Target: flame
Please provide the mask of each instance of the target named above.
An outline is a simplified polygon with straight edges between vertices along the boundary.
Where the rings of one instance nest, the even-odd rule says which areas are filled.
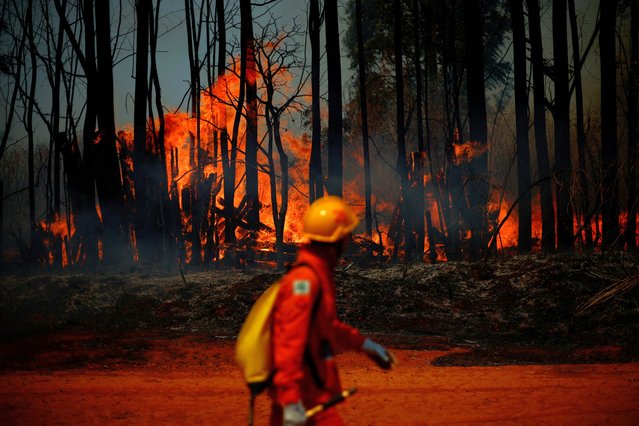
[[[42,241],[43,247],[46,251],[46,263],[53,266],[59,260],[59,265],[66,268],[69,264],[68,242],[75,235],[76,231],[73,214],[70,214],[69,218],[56,213],[50,221],[44,220],[39,222],[39,228],[43,235]]]
[[[476,141],[468,141],[463,143],[453,143],[453,146],[455,154],[455,164],[458,165],[462,164],[464,162],[469,162],[474,158],[479,156],[483,154],[487,151],[487,144]]]

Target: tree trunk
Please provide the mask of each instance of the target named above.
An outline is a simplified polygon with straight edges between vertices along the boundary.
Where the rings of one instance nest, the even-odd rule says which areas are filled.
[[[96,183],[103,222],[103,259],[105,263],[111,263],[131,260],[130,256],[122,257],[121,253],[130,250],[130,245],[124,230],[124,203],[120,175],[120,170],[116,147],[115,125],[113,96],[113,67],[111,43],[109,2],[97,1],[95,5],[95,9],[97,60],[98,65],[97,76],[99,83],[97,87],[98,103],[97,114],[100,137],[99,142],[95,145],[96,167]]]
[[[455,26],[454,13],[449,13],[449,4],[443,3],[443,9],[441,40],[442,69],[444,82],[445,146],[445,185],[442,196],[442,208],[445,219],[447,236],[446,247],[446,255],[449,260],[455,260],[459,258],[461,253],[460,246],[460,211],[465,203],[465,198],[463,194],[463,185],[459,168],[456,164],[455,153],[453,144],[458,141],[459,134],[456,130],[451,106],[456,78],[453,65],[455,61],[455,39],[450,35],[455,33],[451,28]]]
[[[422,260],[425,248],[424,197],[424,160],[425,156],[424,145],[424,133],[422,103],[423,94],[422,89],[421,51],[420,42],[420,17],[418,0],[413,0],[413,33],[416,88],[416,108],[418,139],[418,153],[415,157],[415,175],[416,180],[414,200],[414,204],[413,225],[415,229],[416,245],[416,251],[418,259]]]
[[[258,195],[257,151],[258,147],[257,134],[257,97],[255,51],[253,31],[253,21],[250,0],[240,0],[241,16],[241,40],[243,61],[246,68],[246,103],[247,107],[246,118],[246,146],[245,150],[246,178],[246,198],[248,205],[247,223],[251,234],[251,241],[255,241],[256,233],[259,229],[259,213],[260,205]]]
[[[0,182],[0,259],[4,248],[3,244],[4,240],[4,183],[1,179]]]
[[[534,122],[536,155],[537,159],[538,179],[543,179],[550,175],[549,159],[546,130],[544,69],[540,14],[540,10],[538,0],[527,0],[531,49],[534,102]],[[540,203],[542,219],[542,228],[541,249],[546,252],[553,251],[555,247],[555,227],[554,210],[551,184],[550,179],[540,183]]]
[[[157,113],[159,125],[155,138],[156,158],[151,160],[155,162],[151,170],[156,170],[155,177],[152,181],[156,187],[151,193],[156,194],[159,199],[154,202],[159,203],[158,227],[162,235],[162,252],[164,264],[169,268],[173,266],[177,257],[176,246],[177,225],[180,221],[177,213],[172,210],[169,195],[168,176],[166,162],[165,139],[165,121],[161,95],[161,90],[156,60],[157,42],[158,38],[160,0],[155,9],[151,0],[149,13],[150,53],[150,81],[155,91],[155,106]],[[152,92],[149,87],[149,102],[151,102]],[[151,118],[151,122],[155,121]]]
[[[328,85],[328,170],[327,191],[332,195],[342,196],[343,176],[343,168],[342,155],[343,143],[342,96],[341,66],[337,0],[326,0],[324,6],[326,23],[325,27],[326,35],[326,54]]]
[[[310,0],[309,17],[309,35],[311,46],[311,74],[312,120],[312,140],[309,170],[309,194],[311,203],[316,199],[323,196],[323,188],[324,182],[322,169],[321,146],[321,128],[320,105],[321,94],[320,89],[320,80],[321,76],[320,65],[320,31],[321,21],[319,7],[319,0]]]
[[[414,240],[412,230],[412,216],[411,211],[413,207],[409,187],[405,137],[404,96],[403,65],[402,32],[402,13],[400,0],[393,0],[394,30],[394,51],[396,107],[396,122],[398,153],[396,168],[400,178],[402,199],[400,215],[403,220],[403,234],[405,254],[406,261],[412,259],[414,252]]]
[[[29,188],[28,192],[29,200],[29,221],[31,234],[32,248],[36,230],[35,207],[35,181],[34,156],[33,112],[34,112],[35,95],[37,79],[37,69],[36,50],[33,27],[33,0],[28,1],[26,13],[25,31],[28,31],[29,46],[30,58],[32,67],[30,75],[31,77],[26,116],[26,121],[25,125],[28,138],[28,184]],[[15,84],[20,84],[17,80]]]
[[[277,258],[277,264],[279,269],[284,268],[284,233],[286,216],[288,209],[289,176],[288,165],[288,157],[284,149],[281,138],[280,129],[280,111],[274,111],[273,118],[273,126],[274,138],[280,160],[280,168],[282,176],[282,181],[280,190],[281,204],[279,211],[277,215],[276,230]]]
[[[474,157],[469,163],[469,172],[467,189],[470,210],[471,248],[471,254],[478,254],[486,248],[486,206],[489,196],[489,178],[487,174],[487,129],[484,75],[483,33],[480,4],[475,0],[464,0],[465,63],[467,75],[468,111],[470,140],[478,143],[482,153]]]
[[[53,207],[52,209],[55,214],[60,214],[61,191],[60,178],[60,153],[55,144],[55,139],[60,130],[60,104],[61,78],[63,70],[62,59],[64,36],[64,29],[60,24],[58,31],[55,53],[54,81],[52,87],[52,95],[51,120],[52,126],[50,138],[50,158],[53,157],[53,167],[49,167],[49,177],[53,171]],[[66,10],[66,1],[64,1],[61,9]],[[49,178],[49,184],[51,184],[51,178]]]
[[[616,22],[617,0],[602,0],[600,5],[601,13],[601,28],[599,37],[601,76],[601,153],[603,180],[601,188],[602,216],[602,241],[603,247],[611,247],[617,240],[619,236],[619,213],[617,187],[617,138],[616,59]]]
[[[528,104],[526,60],[526,43],[525,24],[523,6],[523,0],[510,0],[513,38],[515,93],[516,115],[516,135],[518,178],[518,196],[520,200],[518,206],[519,221],[518,226],[518,250],[521,254],[530,252],[532,244],[531,238],[532,234],[531,199],[529,188],[531,183],[530,170],[530,161],[528,131]]]
[[[555,186],[557,211],[557,249],[563,251],[572,249],[573,241],[573,229],[572,208],[570,203],[571,193],[570,124],[569,118],[570,108],[569,97],[567,31],[566,22],[567,17],[566,13],[567,5],[566,0],[553,0],[553,15],[552,20],[553,42],[555,100],[553,112],[554,118],[555,176],[556,188]]]
[[[223,171],[223,178],[224,182],[223,186],[224,208],[223,213],[225,221],[224,234],[224,240],[227,247],[228,254],[227,259],[230,260],[232,248],[236,241],[235,234],[234,216],[235,172],[234,156],[236,136],[235,121],[239,127],[239,118],[241,115],[244,88],[240,85],[240,95],[238,101],[238,110],[236,113],[233,131],[233,136],[231,140],[231,145],[229,148],[229,139],[226,127],[226,113],[222,118],[220,140],[221,159]],[[216,0],[216,4],[218,20],[219,50],[218,48],[218,78],[225,76],[226,54],[226,32],[224,6],[224,0]]]
[[[136,65],[135,88],[134,119],[134,178],[136,211],[135,216],[135,228],[138,257],[140,261],[153,261],[153,248],[155,244],[152,239],[150,202],[154,201],[150,195],[150,186],[149,177],[150,159],[147,150],[146,130],[147,116],[146,107],[147,103],[148,71],[148,51],[149,19],[151,12],[150,0],[136,0],[136,20],[137,24],[136,39]]]
[[[203,180],[202,174],[202,170],[200,165],[202,161],[201,156],[200,119],[200,72],[199,49],[199,38],[200,34],[199,27],[196,32],[194,5],[192,1],[185,0],[185,18],[187,34],[187,44],[189,61],[190,77],[191,118],[195,119],[196,127],[196,131],[195,135],[191,135],[193,139],[191,154],[192,158],[191,164],[194,170],[189,179],[190,185],[189,195],[191,196],[190,203],[192,207],[191,222],[191,233],[190,238],[192,245],[192,253],[190,263],[199,265],[202,261],[202,249],[200,236],[200,232],[202,220],[200,213],[200,200],[201,184]]]
[[[632,0],[631,7],[631,59],[629,79],[630,82],[628,96],[628,139],[627,143],[628,159],[628,192],[627,207],[628,215],[626,233],[627,249],[636,249],[637,229],[636,230],[638,202],[637,199],[637,163],[639,159],[637,155],[637,150],[639,141],[638,137],[637,118],[639,83],[639,0]]]
[[[356,10],[357,42],[359,69],[359,88],[363,152],[365,188],[365,231],[368,238],[372,238],[372,217],[371,194],[371,179],[370,164],[367,103],[366,84],[366,74],[362,26],[361,5],[361,0],[356,0]]]
[[[577,142],[579,171],[580,201],[580,205],[582,220],[582,226],[585,238],[586,247],[591,247],[593,242],[590,222],[589,189],[586,167],[586,137],[584,124],[583,97],[583,92],[581,76],[581,68],[579,65],[582,59],[580,54],[579,39],[575,7],[575,0],[568,0],[569,13],[569,17],[571,28],[571,38],[573,54],[573,58],[576,116]]]

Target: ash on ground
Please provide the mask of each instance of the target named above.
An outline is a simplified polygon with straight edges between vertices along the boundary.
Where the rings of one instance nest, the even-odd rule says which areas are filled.
[[[639,255],[626,253],[596,254],[574,254],[532,255],[490,259],[486,261],[399,265],[376,268],[348,267],[337,271],[337,301],[340,318],[390,346],[417,349],[461,345],[472,349],[488,363],[501,363],[503,359],[536,362],[540,356],[532,356],[529,349],[518,355],[520,348],[537,348],[535,353],[552,361],[558,356],[579,361],[605,360],[612,350],[617,360],[639,360],[639,285],[624,291],[576,316],[577,308],[601,291],[615,283],[639,273]],[[67,331],[122,333],[147,332],[169,337],[192,335],[231,339],[235,337],[251,305],[261,293],[282,274],[267,270],[189,270],[187,274],[142,272],[138,271],[87,273],[69,270],[3,273],[0,286],[0,339],[8,340],[45,333]],[[468,361],[465,355],[457,354],[440,362],[464,365]],[[583,348],[604,347],[604,355]]]

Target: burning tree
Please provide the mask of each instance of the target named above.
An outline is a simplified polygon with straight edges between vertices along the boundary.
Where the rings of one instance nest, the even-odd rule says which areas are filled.
[[[627,28],[636,28],[636,0],[601,3],[601,15],[584,49],[580,45],[579,12],[573,0],[553,0],[553,59],[544,56],[540,29],[549,22],[549,7],[534,0],[512,0],[508,2],[354,0],[347,2],[347,31],[343,42],[353,67],[352,95],[342,110],[345,75],[340,67],[339,2],[309,1],[307,26],[284,21],[277,10],[291,5],[283,0],[258,3],[215,0],[185,1],[179,25],[188,63],[186,110],[167,108],[160,81],[164,20],[160,1],[138,0],[131,6],[93,0],[43,2],[34,0],[3,4],[1,36],[12,42],[0,64],[10,83],[2,89],[6,105],[5,127],[0,144],[0,162],[6,161],[18,120],[25,126],[25,187],[0,189],[4,201],[24,192],[30,238],[19,242],[43,264],[141,263],[239,265],[265,259],[283,267],[289,253],[301,242],[301,215],[308,203],[326,192],[343,195],[365,218],[362,234],[356,235],[356,250],[366,257],[432,261],[489,255],[497,248],[518,247],[522,251],[572,249],[576,243],[596,247],[602,224],[605,249],[623,240],[628,249],[636,246],[636,34],[627,35]],[[598,35],[601,54],[601,139],[591,126],[599,120],[584,113],[583,66]],[[115,80],[119,60],[130,60],[135,78],[131,124],[116,124],[119,87]],[[571,96],[576,93],[576,141],[570,140]],[[45,128],[49,149],[37,147],[38,129]],[[547,110],[552,112],[553,137],[547,138]],[[46,101],[38,92],[43,75],[48,83]],[[310,61],[306,63],[303,37],[309,33]],[[533,115],[528,112],[528,87],[533,89]],[[131,45],[134,56],[122,58],[124,43]],[[515,101],[511,102],[510,81],[514,75]],[[528,148],[531,127],[534,131],[534,150]],[[326,32],[327,47],[321,47],[320,32]],[[619,120],[616,110],[627,113],[627,120]],[[574,69],[567,65],[570,46]],[[514,116],[517,134],[508,125]],[[611,68],[616,59],[626,67]],[[514,64],[507,61],[514,47]],[[617,158],[627,152],[628,163]],[[507,44],[512,30],[513,47]]]

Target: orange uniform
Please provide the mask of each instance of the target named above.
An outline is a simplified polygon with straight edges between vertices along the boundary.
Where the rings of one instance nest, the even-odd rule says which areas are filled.
[[[306,246],[300,250],[295,267],[281,279],[281,285],[275,304],[273,314],[273,358],[275,372],[271,394],[274,401],[271,421],[272,425],[282,425],[282,406],[301,402],[307,409],[323,402],[342,391],[334,356],[334,349],[361,350],[365,339],[358,330],[339,321],[336,314],[334,270],[337,260],[334,254],[329,254],[319,246]],[[343,424],[334,407],[330,408],[309,419],[307,424],[336,425]]]

